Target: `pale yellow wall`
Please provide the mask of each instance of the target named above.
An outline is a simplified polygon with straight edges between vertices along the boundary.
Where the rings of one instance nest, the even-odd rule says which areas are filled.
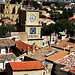
[[[4,12],[5,13],[1,14],[0,13],[0,18],[1,20],[1,15],[2,15],[2,18],[6,18],[7,17],[14,20],[18,20],[16,19],[19,18],[19,14],[17,14],[18,10],[21,8],[21,4],[10,4],[10,0],[6,0],[5,1],[5,5],[3,10]],[[13,10],[14,7],[16,7],[15,14],[11,14]],[[8,1],[8,3],[6,2]],[[0,7],[2,7],[1,5]],[[7,7],[8,7],[8,8],[7,9]]]
[[[39,25],[39,12],[34,11],[32,12],[26,12],[26,25]],[[33,15],[36,17],[36,18],[34,22],[31,22],[30,20],[30,16]]]
[[[43,75],[44,70],[37,70],[39,71],[36,70],[34,71],[19,71],[15,72],[17,71],[13,72],[13,75],[22,75],[26,74],[31,75]]]
[[[15,13],[16,15],[19,9],[20,7],[21,9],[21,5],[20,4],[18,5],[14,4],[10,4],[11,11],[9,12],[12,13],[15,6]]]
[[[45,15],[46,13],[46,11],[42,11],[42,15]]]
[[[31,45],[33,45],[34,42],[38,47],[42,47],[43,45],[43,40],[31,40],[33,41],[29,40],[27,43]]]
[[[28,32],[28,38],[40,38],[41,36],[41,27],[26,27],[26,32]],[[30,28],[36,28],[36,34],[30,34]],[[33,35],[33,36],[32,37],[32,35]]]
[[[25,32],[11,32],[11,37],[17,37],[22,41],[27,42],[28,40],[28,34]]]

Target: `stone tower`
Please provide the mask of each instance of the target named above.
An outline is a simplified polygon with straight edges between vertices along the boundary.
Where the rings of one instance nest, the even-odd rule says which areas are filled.
[[[9,17],[6,15],[10,14],[10,0],[5,0],[5,10],[4,14],[6,14],[5,18],[6,17]]]

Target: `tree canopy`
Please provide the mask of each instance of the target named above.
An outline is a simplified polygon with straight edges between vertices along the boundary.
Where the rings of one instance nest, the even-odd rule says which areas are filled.
[[[4,37],[7,32],[11,32],[16,31],[14,27],[14,26],[2,24],[0,27],[0,37]]]
[[[67,20],[65,19],[60,19],[62,20],[58,20],[56,23],[56,24],[45,25],[47,24],[45,23],[43,23],[42,26],[42,35],[49,35],[54,32],[59,33],[57,32],[65,31],[63,30],[67,29],[67,31],[73,31],[75,29],[75,25]]]

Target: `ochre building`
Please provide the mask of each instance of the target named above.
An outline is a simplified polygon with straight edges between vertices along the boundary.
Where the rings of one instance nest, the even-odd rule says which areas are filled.
[[[21,4],[10,4],[10,0],[5,0],[5,3],[1,2],[3,3],[0,3],[0,19],[5,18],[11,18],[9,19],[14,21],[19,19],[19,11],[21,8]]]

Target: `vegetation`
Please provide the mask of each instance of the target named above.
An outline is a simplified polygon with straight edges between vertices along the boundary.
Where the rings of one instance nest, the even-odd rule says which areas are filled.
[[[50,15],[52,20],[53,18],[55,21],[58,20],[63,19],[67,19],[68,21],[69,17],[72,17],[73,15],[72,11],[70,10],[72,9],[64,9],[62,14],[56,13],[58,14],[54,13],[53,15],[53,12],[49,12],[52,14]]]
[[[36,8],[34,9],[40,8],[38,9],[42,9],[41,5],[39,4],[35,1],[32,2],[33,6],[34,7]]]
[[[17,2],[19,3],[23,0],[11,0],[10,3],[13,4]]]
[[[46,18],[46,16],[44,15],[39,15],[40,18]]]
[[[47,24],[45,23],[43,23],[42,26],[42,35],[49,35],[54,32],[57,33],[65,30],[66,29],[69,31],[73,31],[75,29],[75,25],[67,20],[66,19],[62,19],[57,22],[56,23],[56,24],[45,25]]]
[[[11,32],[15,31],[15,30],[14,26],[2,24],[0,27],[0,37],[5,37],[5,35],[7,32]]]

